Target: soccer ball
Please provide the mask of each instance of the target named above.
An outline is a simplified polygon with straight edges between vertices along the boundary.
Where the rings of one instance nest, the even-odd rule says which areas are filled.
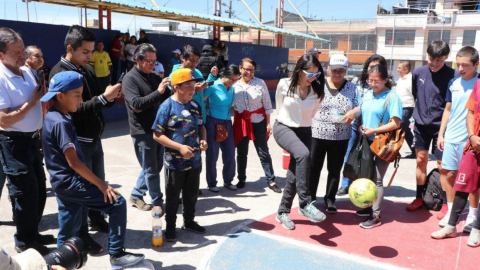
[[[370,180],[365,178],[361,178],[354,181],[349,188],[349,196],[352,203],[356,206],[362,208],[366,208],[372,206],[376,200],[378,195],[378,191],[376,186],[374,182]]]

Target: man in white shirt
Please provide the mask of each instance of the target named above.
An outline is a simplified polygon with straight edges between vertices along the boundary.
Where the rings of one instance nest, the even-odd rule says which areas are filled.
[[[416,158],[415,150],[412,148],[413,140],[413,134],[410,127],[410,119],[412,116],[415,105],[415,101],[412,92],[412,81],[411,66],[409,61],[401,61],[398,66],[397,70],[400,76],[397,82],[396,89],[397,94],[400,96],[403,106],[403,113],[401,122],[401,126],[405,133],[405,138],[409,147],[412,153],[404,158]]]
[[[43,212],[46,200],[46,179],[43,167],[43,157],[40,151],[39,131],[42,127],[43,117],[40,99],[44,93],[29,68],[25,66],[26,56],[23,41],[18,33],[10,28],[0,28],[0,157],[0,161],[8,177],[9,187],[9,194],[15,207],[14,214],[16,226],[15,241],[15,248],[17,252],[22,252],[31,247],[45,256],[49,251],[44,245],[56,242],[52,235],[40,235],[38,231],[38,224]]]

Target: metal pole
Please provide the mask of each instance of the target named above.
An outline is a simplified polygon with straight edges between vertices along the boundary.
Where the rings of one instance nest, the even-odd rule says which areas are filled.
[[[30,22],[29,15],[29,9],[28,0],[26,0],[27,14],[27,21]]]
[[[392,43],[390,64],[390,71],[392,71],[393,63],[393,56],[394,46],[395,32],[396,22],[396,18],[394,18],[394,22],[392,34]]]
[[[85,5],[85,27],[87,27],[87,8]]]
[[[230,0],[229,11],[229,18],[233,17],[232,16],[232,0]],[[231,37],[231,32],[229,32],[228,35],[228,40],[230,43]]]
[[[261,19],[262,15],[261,11],[262,9],[262,0],[259,0],[259,20],[261,23],[262,17]],[[257,44],[260,45],[261,35],[261,30],[258,30],[258,39]]]
[[[349,57],[351,42],[351,19],[349,19],[349,26],[348,35],[347,50],[347,60]]]

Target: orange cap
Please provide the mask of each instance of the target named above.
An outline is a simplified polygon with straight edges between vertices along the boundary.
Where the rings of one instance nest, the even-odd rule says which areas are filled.
[[[175,70],[171,76],[171,84],[172,86],[186,82],[191,81],[201,81],[204,79],[202,78],[195,78],[194,73],[191,69],[187,68],[181,68],[183,69],[179,69]]]

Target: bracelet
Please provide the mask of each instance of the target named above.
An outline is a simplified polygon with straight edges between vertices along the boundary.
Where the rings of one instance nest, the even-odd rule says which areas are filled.
[[[475,134],[471,134],[468,138],[469,139],[471,139],[472,136],[477,136]]]

